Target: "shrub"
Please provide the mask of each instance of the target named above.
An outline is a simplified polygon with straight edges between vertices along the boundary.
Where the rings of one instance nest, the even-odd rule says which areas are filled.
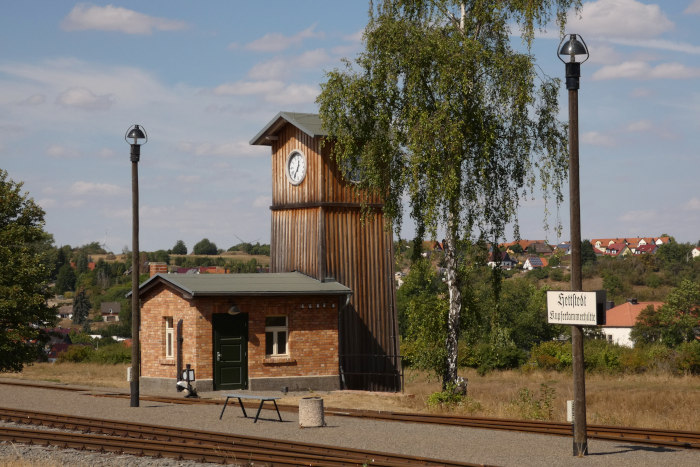
[[[676,372],[683,374],[700,374],[700,341],[693,341],[680,344],[676,351],[675,362]]]
[[[87,345],[82,345],[73,345],[69,346],[67,350],[61,353],[57,357],[57,362],[61,363],[65,362],[78,363],[91,361],[90,360],[94,352],[93,348]]]
[[[528,362],[530,367],[552,370],[564,370],[570,368],[572,363],[571,345],[567,342],[553,341],[547,341],[536,345],[532,348],[530,358]]]
[[[540,393],[538,398],[535,397],[534,393],[527,388],[521,388],[518,393],[518,399],[511,401],[511,404],[517,408],[519,416],[524,419],[547,420],[552,420],[553,416],[553,404],[556,390],[545,383],[541,383],[540,388]]]
[[[627,349],[616,344],[610,343],[604,340],[597,340],[588,340],[584,341],[584,360],[586,369],[592,371],[597,371],[607,373],[617,373],[622,370],[621,357],[622,353]]]
[[[482,341],[468,347],[463,341],[460,341],[458,349],[459,360],[458,365],[477,368],[478,373],[482,376],[490,371],[498,369],[510,369],[520,367],[527,359],[527,354],[523,350],[519,349],[510,337],[510,332],[505,329],[497,329],[492,332],[487,341]]]
[[[95,363],[108,364],[115,364],[130,363],[131,359],[131,349],[120,343],[115,343],[113,344],[105,345],[94,351],[91,361]]]
[[[438,407],[443,408],[456,405],[462,402],[465,396],[455,392],[453,387],[449,387],[452,385],[448,385],[447,389],[444,391],[432,393],[428,398],[427,401],[428,406],[433,407]]]

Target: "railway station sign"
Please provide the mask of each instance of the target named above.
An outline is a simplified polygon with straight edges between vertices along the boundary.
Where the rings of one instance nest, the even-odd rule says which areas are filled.
[[[606,321],[606,296],[605,291],[586,292],[578,291],[547,291],[547,319],[549,324],[575,325],[588,326],[604,325]]]

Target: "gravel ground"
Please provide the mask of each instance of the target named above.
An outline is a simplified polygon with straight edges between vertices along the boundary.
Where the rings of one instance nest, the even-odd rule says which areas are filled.
[[[141,401],[140,407],[130,407],[129,399],[121,399],[91,396],[92,389],[82,393],[3,385],[0,379],[1,394],[0,406],[7,407],[119,420],[132,421],[271,438],[278,438],[319,444],[338,445],[374,451],[393,452],[433,458],[503,466],[648,466],[666,465],[681,466],[700,466],[700,452],[638,445],[629,443],[589,440],[589,455],[584,458],[572,457],[572,438],[457,427],[365,420],[346,417],[325,417],[327,426],[322,428],[299,428],[297,413],[282,412],[283,423],[276,421],[277,413],[264,409],[258,422],[244,418],[239,407],[229,405],[222,420],[218,420],[222,406],[210,405],[181,405]],[[71,465],[92,465],[203,465],[162,460],[154,460],[125,456],[107,456],[105,462],[119,460],[116,464],[104,463],[92,454],[74,451],[69,456]],[[54,459],[61,455],[57,449],[40,448],[48,453],[47,458]],[[202,397],[224,399],[225,393],[202,393]],[[2,452],[13,452],[20,447],[3,446]]]

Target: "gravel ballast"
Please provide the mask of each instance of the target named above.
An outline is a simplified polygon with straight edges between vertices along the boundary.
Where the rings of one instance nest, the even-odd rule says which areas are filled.
[[[504,466],[559,466],[564,465],[597,466],[636,466],[657,465],[692,466],[700,465],[700,451],[686,450],[648,446],[624,442],[589,440],[589,455],[583,458],[572,457],[572,438],[470,428],[410,423],[391,422],[332,416],[325,416],[326,427],[300,428],[297,413],[281,412],[284,422],[280,423],[274,410],[263,410],[258,424],[249,418],[243,418],[240,407],[229,406],[220,421],[221,405],[189,405],[142,401],[139,407],[130,407],[129,398],[93,397],[94,389],[78,392],[62,391],[6,385],[0,380],[2,395],[0,402],[2,407],[171,426],[270,438],[274,438],[384,452],[392,452],[439,459]],[[94,459],[83,460],[79,456],[92,454],[73,451],[71,464],[83,465],[199,465],[191,462],[182,463],[166,460],[135,459],[133,464],[124,461],[133,456],[124,456],[120,464],[101,463]],[[10,453],[24,449],[18,445],[5,445],[0,452]],[[202,394],[205,397],[224,399],[227,392]],[[49,459],[59,455],[58,450],[51,448],[39,448],[49,453]],[[165,463],[148,463],[161,460]]]

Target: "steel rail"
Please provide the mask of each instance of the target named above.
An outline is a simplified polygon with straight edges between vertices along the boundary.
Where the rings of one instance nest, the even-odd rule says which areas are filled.
[[[432,414],[425,414],[354,409],[342,409],[324,408],[324,414],[332,416],[342,416],[401,422],[435,424],[542,434],[562,436],[572,436],[572,425],[568,423],[525,420],[516,420],[496,418]],[[690,449],[700,449],[700,432],[597,425],[588,424],[588,438],[612,441],[623,441],[642,444]],[[47,389],[85,392],[97,397],[107,397],[128,398],[129,394],[94,392],[94,389],[89,389],[66,386],[43,385],[39,383],[18,382],[2,380],[0,384],[7,384]],[[211,399],[172,398],[161,396],[142,396],[141,399],[156,402],[180,404],[206,404],[223,405],[223,400]],[[293,412],[298,410],[297,406],[278,404],[279,410]]]
[[[474,464],[389,453],[290,441],[172,427],[66,415],[50,413],[40,413],[24,410],[0,408],[0,419],[12,422],[78,431],[85,433],[96,433],[107,436],[124,437],[157,441],[183,446],[190,446],[208,447],[229,456],[240,457],[241,453],[245,454],[266,455],[271,452],[279,456],[291,457],[294,462],[299,462],[303,457],[304,463],[320,462],[325,465],[331,461],[346,465],[355,463],[392,466],[429,465],[470,466]]]

